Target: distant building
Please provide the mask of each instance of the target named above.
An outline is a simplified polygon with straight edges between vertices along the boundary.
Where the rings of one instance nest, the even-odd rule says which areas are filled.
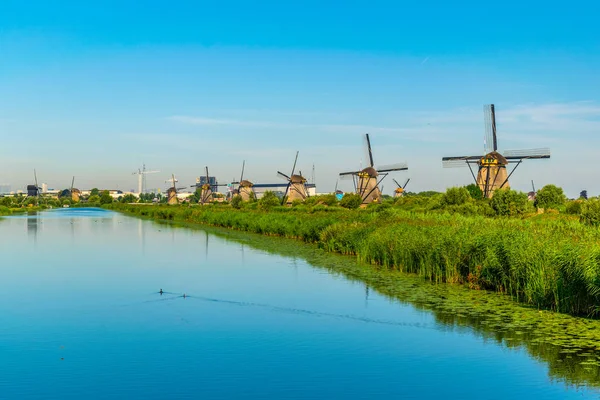
[[[211,184],[211,189],[214,193],[218,191],[218,182],[215,176],[209,176],[207,182],[207,177],[205,176],[201,176],[196,179],[196,187],[200,187],[207,183]]]
[[[9,194],[11,191],[11,185],[9,184],[0,184],[0,194]]]
[[[42,183],[42,187],[41,188],[43,194],[48,193],[48,185],[46,183]]]

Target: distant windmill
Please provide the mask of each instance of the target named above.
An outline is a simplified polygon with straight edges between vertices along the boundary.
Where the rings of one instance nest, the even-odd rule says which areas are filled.
[[[41,190],[39,186],[38,185],[37,174],[35,168],[34,171],[34,180],[35,184],[33,185],[27,185],[27,197],[37,197],[39,200]]]
[[[144,193],[147,189],[146,184],[146,175],[161,172],[156,170],[152,171],[146,170],[145,164],[144,163],[142,167],[140,170],[139,168],[137,172],[132,173],[132,175],[138,175],[138,194]]]
[[[196,184],[191,186],[192,187],[201,188],[199,203],[203,205],[213,202],[215,198],[214,193],[216,189],[217,191],[219,186],[228,186],[224,184],[217,184],[216,178],[212,184],[211,182],[208,168],[206,165],[205,170],[205,182],[201,184],[201,179],[197,177]]]
[[[242,201],[246,202],[251,200],[255,198],[255,194],[253,188],[254,184],[248,180],[244,180],[245,161],[244,159],[241,174],[239,182],[232,183],[233,185],[237,184],[239,186],[233,190],[233,196],[241,196]]]
[[[371,146],[369,134],[365,134],[365,144],[367,155],[369,162],[369,166],[358,171],[344,172],[339,174],[341,178],[348,177],[353,178],[356,191],[361,197],[363,206],[373,202],[380,203],[382,199],[382,193],[379,186],[385,178],[390,172],[407,170],[408,166],[404,163],[400,163],[388,166],[383,166],[379,168],[375,168],[374,163]]]
[[[76,203],[80,201],[81,192],[78,188],[74,188],[74,181],[75,177],[73,176],[71,185],[69,189],[66,189],[60,192],[59,197],[61,198],[65,197],[69,197],[70,198],[72,202]]]
[[[410,180],[410,177],[409,180],[408,178],[404,184],[405,185],[400,185],[394,178],[393,180],[397,187],[394,192],[394,197],[401,197],[404,195],[405,191],[405,189]]]
[[[531,182],[532,187],[532,191],[528,193],[528,200],[533,201],[535,201],[537,193],[535,187],[533,179]]]
[[[178,182],[174,175],[175,174],[172,174],[172,178],[170,181],[168,180],[164,182],[171,182],[172,186],[167,190],[167,203],[170,205],[175,205],[179,203],[179,200],[177,196],[178,191],[184,189],[183,187],[177,187],[176,184]]]
[[[505,151],[504,156],[498,152],[496,129],[495,108],[493,104],[484,107],[485,132],[484,139],[484,149],[486,154],[482,156],[466,156],[444,157],[442,159],[444,167],[451,167],[468,165],[475,182],[480,187],[485,198],[491,198],[495,190],[505,188],[509,188],[509,179],[524,159],[546,159],[550,158],[550,152],[547,148]],[[470,164],[476,164],[478,167],[478,173],[476,177]],[[507,173],[507,164],[514,163],[515,165],[510,173]]]
[[[289,176],[279,171],[277,171],[278,176],[288,181],[284,195],[282,199],[282,205],[284,202],[288,205],[291,205],[295,200],[304,201],[309,195],[306,185],[307,180],[303,177],[301,172],[299,170],[299,174],[295,174],[295,170],[299,153],[298,151],[297,151],[291,174]]]

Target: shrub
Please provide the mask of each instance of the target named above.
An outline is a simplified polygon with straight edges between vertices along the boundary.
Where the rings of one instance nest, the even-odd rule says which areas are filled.
[[[88,199],[88,203],[97,204],[101,203],[100,202],[100,196],[98,195],[91,195]]]
[[[258,206],[260,209],[267,210],[280,205],[280,200],[273,191],[266,191],[258,202]]]
[[[596,198],[590,199],[582,203],[581,208],[580,218],[581,222],[585,223],[589,225],[596,226],[600,225],[600,200]]]
[[[240,195],[236,195],[231,199],[230,204],[234,209],[239,209],[242,207],[243,201],[242,197]]]
[[[453,187],[448,189],[442,198],[442,205],[461,205],[466,203],[471,197],[470,193],[466,188],[462,187]]]
[[[515,216],[524,214],[526,212],[528,203],[527,194],[508,189],[495,190],[490,204],[497,216]]]
[[[536,197],[535,205],[540,208],[557,208],[562,205],[566,204],[566,197],[563,191],[563,189],[554,185],[546,185],[541,189],[537,192]]]
[[[469,193],[472,199],[477,200],[482,200],[483,198],[483,193],[481,189],[478,185],[474,184],[470,184],[465,187]]]
[[[100,196],[100,204],[104,205],[105,204],[109,204],[113,202],[113,198],[112,197],[109,193],[108,191],[103,191]]]
[[[569,214],[577,215],[581,214],[583,200],[575,200],[573,201],[569,201],[566,206],[566,212]]]
[[[128,194],[126,195],[121,197],[120,202],[123,203],[136,203],[138,199],[132,194]]]
[[[362,198],[359,194],[355,194],[351,193],[349,194],[345,194],[340,202],[340,206],[349,209],[355,209],[359,208],[362,203]]]

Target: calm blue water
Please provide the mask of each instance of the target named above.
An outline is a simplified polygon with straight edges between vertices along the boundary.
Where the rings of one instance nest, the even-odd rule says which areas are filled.
[[[372,292],[366,297],[364,286],[313,268],[301,260],[276,256],[199,231],[160,225],[100,210],[70,209],[42,213],[35,216],[8,218],[0,221],[0,283],[0,399],[104,399],[251,398],[270,399],[299,398],[323,399],[344,398],[496,399],[515,398],[560,399],[598,397],[598,392],[550,381],[546,365],[530,358],[524,350],[509,349],[482,339],[466,330],[446,330],[430,314],[389,300]],[[169,293],[158,294],[160,288]]]

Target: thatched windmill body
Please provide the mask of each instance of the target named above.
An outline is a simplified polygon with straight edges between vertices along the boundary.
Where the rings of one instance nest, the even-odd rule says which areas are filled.
[[[362,206],[372,203],[380,203],[382,200],[382,193],[379,186],[385,178],[391,172],[407,170],[408,166],[404,163],[400,163],[375,169],[369,134],[365,134],[365,144],[367,155],[369,162],[369,166],[359,171],[344,172],[339,174],[342,179],[350,177],[353,178],[356,193],[360,195],[362,199]]]
[[[218,184],[215,180],[214,184],[210,182],[210,179],[208,167],[206,165],[205,170],[205,181],[202,185],[199,177],[197,180],[196,185],[192,185],[192,187],[200,188],[200,197],[198,203],[204,205],[211,203],[215,200],[214,191],[219,186],[227,186],[222,184]]]
[[[485,124],[484,147],[485,155],[481,156],[465,156],[443,157],[443,167],[468,166],[475,181],[482,191],[484,197],[491,198],[495,190],[509,188],[509,179],[520,164],[526,159],[545,159],[550,158],[550,151],[546,148],[523,150],[506,150],[503,155],[498,152],[498,147],[496,129],[495,108],[493,104],[484,106],[484,116]],[[476,177],[472,167],[473,164],[477,165],[478,171]],[[510,173],[506,170],[509,164],[515,164]]]
[[[278,176],[288,181],[284,195],[282,199],[282,205],[285,201],[285,204],[290,205],[296,200],[300,201],[304,201],[310,195],[306,186],[307,180],[303,177],[301,171],[297,175],[295,172],[299,152],[297,151],[291,174],[287,175],[279,171],[277,171]]]
[[[245,161],[243,163],[240,179],[239,182],[234,182],[233,185],[238,185],[237,188],[233,189],[232,193],[232,197],[239,196],[241,197],[242,201],[247,202],[252,200],[256,198],[253,187],[255,185],[250,181],[244,179]]]
[[[179,203],[179,200],[177,195],[178,191],[184,189],[183,187],[177,187],[176,184],[178,181],[175,177],[173,173],[172,176],[171,180],[165,182],[171,182],[172,186],[167,189],[167,204],[171,205],[175,205]]]

